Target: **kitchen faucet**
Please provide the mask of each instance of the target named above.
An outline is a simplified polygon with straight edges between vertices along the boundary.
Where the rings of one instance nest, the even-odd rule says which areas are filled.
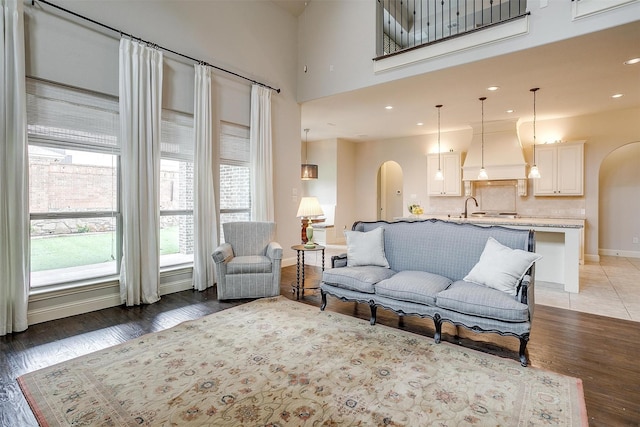
[[[468,200],[472,199],[475,203],[476,208],[477,207],[479,206],[477,200],[472,195],[465,200],[465,205],[464,209],[463,218],[467,218],[468,217],[467,212],[468,212],[467,208],[468,204]]]

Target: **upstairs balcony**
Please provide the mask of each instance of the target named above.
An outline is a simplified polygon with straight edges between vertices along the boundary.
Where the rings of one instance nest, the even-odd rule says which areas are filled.
[[[437,56],[528,32],[527,0],[377,0],[377,47],[376,68],[383,69],[390,68],[427,57]],[[441,42],[460,39],[454,43],[448,43],[446,48],[433,47]],[[388,59],[409,52],[414,59],[408,58],[409,55],[401,55],[403,59]],[[427,52],[422,48],[432,46]]]

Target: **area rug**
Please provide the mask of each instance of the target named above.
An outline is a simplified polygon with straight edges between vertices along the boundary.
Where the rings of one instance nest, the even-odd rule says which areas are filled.
[[[378,426],[587,426],[581,380],[529,367],[522,368],[517,360],[505,359],[447,343],[435,344],[433,339],[381,325],[371,326],[368,321],[319,309],[281,297],[258,300],[201,318],[103,350],[21,376],[18,382],[41,426]]]

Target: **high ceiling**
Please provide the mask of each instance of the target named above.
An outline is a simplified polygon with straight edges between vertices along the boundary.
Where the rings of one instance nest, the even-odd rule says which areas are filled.
[[[536,97],[537,120],[575,116],[613,110],[640,107],[640,63],[625,66],[624,61],[640,56],[640,21],[622,26],[551,44],[422,75],[307,102],[302,105],[302,129],[309,128],[308,141],[339,138],[357,141],[385,139],[432,133],[437,132],[437,115],[436,104],[442,104],[442,131],[462,129],[480,121],[481,107],[478,97],[485,96],[485,120],[521,119],[529,122],[533,115],[533,96],[529,89],[539,87]],[[487,91],[489,86],[500,86],[498,91]],[[384,108],[388,105],[394,106],[390,111]],[[623,97],[611,98],[620,92]]]

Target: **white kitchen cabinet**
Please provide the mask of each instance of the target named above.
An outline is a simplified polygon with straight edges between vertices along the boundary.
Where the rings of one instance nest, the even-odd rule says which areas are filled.
[[[580,196],[584,194],[583,186],[584,178],[584,141],[572,143],[561,143],[549,145],[542,145],[536,146],[536,161],[541,177],[533,180],[535,196]]]
[[[429,196],[462,196],[462,190],[461,157],[459,152],[446,152],[440,154],[440,165],[444,178],[442,181],[436,181],[435,175],[439,167],[439,159],[437,153],[427,155],[427,170],[428,176],[427,183]]]

